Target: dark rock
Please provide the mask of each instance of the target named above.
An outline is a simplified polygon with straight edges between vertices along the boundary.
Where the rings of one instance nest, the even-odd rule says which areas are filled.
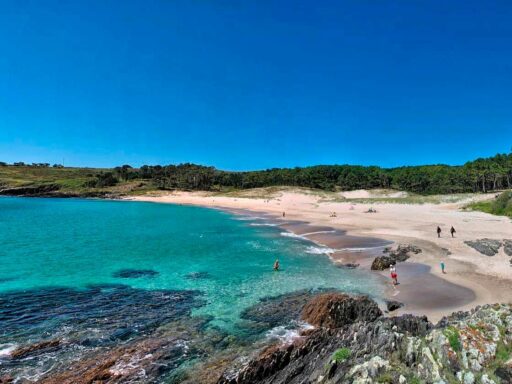
[[[493,256],[497,254],[502,244],[500,240],[490,239],[484,238],[486,239],[481,239],[474,241],[465,241],[464,243],[477,251],[482,254],[488,256]]]
[[[394,311],[404,306],[404,304],[397,301],[391,300],[387,301],[386,302],[386,307],[388,311]]]
[[[152,270],[148,270],[128,269],[123,269],[113,273],[113,277],[122,278],[133,278],[152,277],[156,276],[160,273],[159,272]]]
[[[242,319],[249,320],[260,324],[262,328],[275,327],[281,325],[287,324],[294,320],[299,320],[301,312],[306,304],[314,297],[320,293],[319,291],[303,290],[273,297],[264,298],[258,303],[244,310],[240,316]]]
[[[379,270],[381,271],[387,269],[392,265],[396,264],[396,260],[393,258],[389,256],[378,256],[380,257],[376,257],[372,263],[371,268],[371,270]]]
[[[500,367],[495,370],[495,375],[502,380],[503,383],[512,383],[512,367],[506,367],[508,366],[504,367]]]
[[[417,254],[422,252],[421,249],[413,245],[409,245],[399,244],[396,250],[392,250],[390,247],[386,247],[383,251],[383,253],[388,255],[376,257],[372,263],[371,270],[384,270],[397,263],[398,262],[403,262],[410,258],[409,253]]]
[[[49,352],[58,349],[61,344],[60,340],[55,339],[53,340],[44,341],[33,344],[15,349],[10,355],[12,359],[19,359],[38,354],[45,352]]]
[[[359,321],[372,321],[383,315],[377,304],[366,296],[350,296],[339,293],[326,293],[315,297],[305,305],[301,315],[302,319],[312,325],[327,328],[338,328]]]
[[[45,184],[47,185],[32,186],[28,186],[9,188],[0,189],[0,195],[21,196],[26,196],[30,197],[35,196],[52,196],[60,189],[59,185],[53,184]]]
[[[504,249],[505,254],[509,256],[512,256],[512,240],[508,239],[504,239],[503,241]]]
[[[361,265],[359,264],[351,263],[348,263],[344,264],[338,264],[337,267],[342,268],[351,269],[355,269],[359,267]]]
[[[113,332],[110,336],[110,340],[125,340],[129,338],[135,333],[133,329],[127,328],[120,328]]]
[[[426,316],[415,316],[410,314],[406,314],[398,317],[394,317],[387,319],[390,323],[397,327],[399,332],[405,333],[409,334],[413,336],[425,336],[428,332],[434,328],[433,324],[430,322]]]
[[[207,272],[193,272],[186,274],[185,277],[187,279],[193,280],[198,279],[205,279],[210,277],[210,274]]]

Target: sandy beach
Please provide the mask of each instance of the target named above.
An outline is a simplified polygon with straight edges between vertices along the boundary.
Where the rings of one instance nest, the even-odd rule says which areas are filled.
[[[401,314],[405,313],[426,314],[433,322],[454,311],[466,310],[481,304],[500,302],[509,304],[512,300],[512,286],[510,257],[506,255],[502,246],[497,255],[488,257],[468,246],[463,242],[486,238],[501,240],[512,239],[512,221],[508,218],[461,210],[470,200],[492,198],[492,195],[475,195],[433,203],[408,203],[405,193],[397,192],[386,195],[390,200],[376,198],[374,193],[367,191],[358,191],[328,195],[311,191],[287,188],[282,190],[247,192],[236,195],[224,195],[202,192],[178,192],[139,196],[129,199],[152,202],[195,205],[233,210],[249,211],[275,221],[286,230],[333,249],[331,256],[335,263],[352,263],[370,271],[370,264],[376,256],[382,255],[384,245],[411,244],[421,248],[422,252],[397,265],[400,284],[394,288],[389,278],[389,271],[379,272],[388,287],[385,293],[389,298],[404,303],[405,307],[392,313]],[[440,267],[441,260],[446,264],[446,274],[442,273]],[[441,238],[437,238],[436,229],[439,225],[442,230]],[[451,225],[457,230],[454,239],[450,234]],[[366,212],[372,207],[376,213]],[[405,201],[397,202],[403,197]]]

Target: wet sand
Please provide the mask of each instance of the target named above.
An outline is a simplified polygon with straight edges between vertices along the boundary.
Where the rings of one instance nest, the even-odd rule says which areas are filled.
[[[448,313],[471,303],[476,299],[476,294],[470,289],[439,278],[431,273],[431,267],[424,264],[412,262],[397,263],[397,271],[399,275],[399,285],[393,285],[388,271],[371,271],[371,265],[375,257],[383,255],[384,248],[393,245],[392,241],[369,237],[348,235],[346,231],[327,226],[314,225],[302,220],[286,220],[270,213],[243,209],[229,209],[228,211],[235,214],[255,218],[256,223],[274,224],[286,231],[302,237],[318,245],[327,247],[335,251],[329,255],[333,262],[340,267],[347,264],[358,265],[358,269],[364,269],[369,273],[381,275],[384,288],[384,299],[395,300],[405,305],[401,308],[389,314],[393,316],[408,313],[419,315],[428,314],[431,320],[436,321]],[[386,311],[384,302],[381,308]]]

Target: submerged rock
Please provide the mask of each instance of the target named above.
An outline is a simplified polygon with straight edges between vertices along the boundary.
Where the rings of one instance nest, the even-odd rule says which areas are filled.
[[[340,268],[353,269],[359,268],[360,264],[352,263],[346,263],[344,264],[337,264],[336,266]]]
[[[80,372],[86,377],[101,362],[106,361],[121,343],[126,353],[139,350],[148,352],[153,349],[143,347],[145,341],[155,338],[164,340],[165,344],[158,344],[162,352],[139,356],[155,370],[160,366],[172,368],[196,356],[191,348],[187,350],[186,339],[193,343],[211,339],[199,334],[205,322],[191,317],[192,310],[205,304],[198,291],[158,290],[137,289],[124,285],[98,285],[82,289],[60,288],[46,288],[0,293],[0,328],[3,334],[22,346],[11,352],[10,358],[2,359],[0,374],[8,374],[17,380],[21,377],[39,377],[43,374],[45,379],[37,379],[38,383],[58,377],[65,371],[70,371],[66,379],[52,381],[56,383],[90,383],[81,379]],[[134,366],[133,370],[141,364],[129,360],[138,356],[123,355],[123,364]],[[171,329],[170,322],[179,325]],[[114,382],[106,379],[102,383]],[[136,344],[137,348],[128,348]],[[171,358],[175,352],[177,358]],[[75,364],[83,364],[80,368]]]
[[[484,238],[486,239],[481,239],[474,241],[465,241],[464,243],[477,251],[482,254],[488,256],[493,256],[497,254],[502,244],[503,243],[499,240]]]
[[[377,304],[366,296],[351,296],[339,293],[325,293],[317,296],[310,300],[304,307],[302,311],[301,318],[310,324],[315,326],[329,328],[338,328],[359,321],[372,321],[383,315]]]
[[[32,357],[33,355],[45,352],[53,351],[61,346],[61,341],[57,339],[53,339],[32,344],[26,346],[20,347],[11,352],[10,357],[13,359],[19,359],[27,357]]]
[[[204,272],[192,272],[185,275],[185,278],[188,279],[192,280],[199,279],[205,279],[210,277],[210,275],[208,272],[202,271]]]
[[[153,270],[133,269],[123,269],[118,271],[117,271],[112,274],[113,277],[122,278],[133,278],[154,277],[160,274],[159,273],[159,272]]]

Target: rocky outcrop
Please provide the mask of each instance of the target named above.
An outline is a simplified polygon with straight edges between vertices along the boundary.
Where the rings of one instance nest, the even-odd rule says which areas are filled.
[[[302,310],[301,318],[308,323],[315,326],[327,328],[339,328],[345,325],[360,321],[372,321],[383,315],[377,304],[366,296],[351,296],[339,293],[325,293],[317,296],[307,303]]]
[[[0,195],[21,196],[26,196],[30,197],[35,196],[54,196],[55,194],[60,188],[57,184],[46,184],[44,185],[30,186],[26,186],[0,189]]]
[[[236,371],[228,371],[219,379],[218,384],[241,384],[245,383],[280,384],[318,383],[323,384],[346,383],[361,384],[384,383],[400,384],[411,383],[478,383],[493,384],[511,382],[512,370],[509,360],[512,349],[512,307],[508,305],[487,305],[465,313],[458,313],[443,319],[435,328],[426,318],[408,315],[392,318],[379,317],[371,321],[360,321],[337,328],[318,328],[309,332],[298,342],[267,349]]]
[[[512,256],[512,240],[508,239],[504,239],[503,241],[504,251],[507,256]]]
[[[60,347],[61,341],[57,339],[48,340],[25,346],[19,347],[10,353],[10,358],[15,359],[19,359],[24,358],[38,354],[43,352],[47,352],[55,350]]]
[[[499,251],[500,247],[502,246],[502,242],[499,240],[485,238],[473,241],[465,241],[464,243],[477,251],[482,254],[488,256],[492,256],[496,255]]]
[[[380,257],[376,257],[372,263],[371,268],[372,270],[376,270],[381,271],[387,269],[391,266],[395,264],[396,264],[396,260],[388,256],[378,256]]]
[[[375,258],[370,269],[375,270],[384,270],[397,263],[398,262],[403,262],[410,258],[410,253],[417,254],[423,252],[420,248],[413,245],[408,245],[400,244],[394,251],[391,247],[387,247],[383,250],[384,256],[380,256]]]
[[[383,252],[384,253],[388,253],[390,257],[391,257],[398,261],[404,261],[408,259],[409,257],[408,253],[418,254],[422,252],[420,248],[413,245],[411,245],[399,244],[396,250],[391,249],[389,248],[385,248]]]
[[[392,300],[388,300],[387,302],[386,300],[386,307],[389,312],[394,311],[404,306],[404,304],[397,301]]]
[[[241,313],[240,317],[245,320],[249,320],[262,330],[278,326],[287,324],[292,321],[299,320],[303,309],[305,305],[321,292],[308,290],[299,291],[262,299],[256,304],[246,309]]]

